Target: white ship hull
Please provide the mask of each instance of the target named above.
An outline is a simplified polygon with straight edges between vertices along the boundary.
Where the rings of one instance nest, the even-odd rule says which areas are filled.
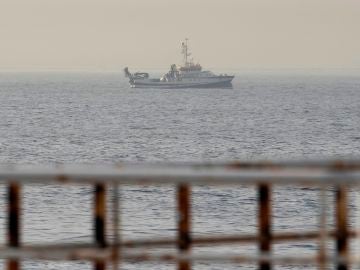
[[[169,89],[190,88],[210,88],[221,87],[219,88],[227,87],[231,87],[232,85],[231,83],[234,77],[235,76],[213,76],[215,77],[197,79],[193,79],[174,81],[161,81],[157,79],[141,79],[130,82],[131,88],[164,88]]]

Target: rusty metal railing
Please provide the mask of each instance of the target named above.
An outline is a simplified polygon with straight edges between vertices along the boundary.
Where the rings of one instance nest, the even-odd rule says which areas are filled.
[[[350,239],[359,237],[359,230],[349,228],[348,199],[348,188],[360,185],[360,161],[339,161],[273,162],[241,162],[209,164],[197,163],[119,165],[114,167],[74,166],[40,167],[18,166],[0,166],[0,184],[7,185],[7,245],[0,247],[0,259],[7,260],[7,270],[20,270],[20,260],[85,260],[92,261],[96,270],[103,270],[112,264],[117,270],[121,262],[134,261],[174,262],[178,264],[178,269],[185,270],[190,269],[193,262],[201,261],[227,263],[256,263],[261,270],[272,269],[274,264],[312,264],[323,270],[330,264],[334,264],[338,270],[350,269],[354,264],[358,270],[360,263],[360,255],[350,255],[349,244]],[[94,237],[93,243],[83,244],[21,245],[21,186],[33,183],[48,184],[77,184],[94,186],[94,205],[93,209]],[[195,236],[191,232],[191,187],[195,185],[245,185],[256,185],[258,194],[258,234],[232,235]],[[174,185],[177,190],[177,238],[123,240],[119,226],[119,186],[135,184],[148,185]],[[319,206],[321,210],[320,221],[317,231],[309,231],[274,233],[272,229],[272,203],[271,192],[274,185],[296,185],[317,187],[320,195]],[[276,256],[272,253],[272,245],[280,242],[315,240],[320,244],[316,255]],[[224,254],[220,252],[201,254],[193,253],[190,248],[198,246],[231,244],[257,243],[259,252],[251,256]],[[335,226],[333,230],[327,230],[325,188],[333,188],[335,199]],[[115,234],[111,242],[106,237],[106,216],[108,211],[106,202],[109,191],[112,186],[112,222],[115,226]],[[325,242],[332,238],[336,244],[336,254],[329,254]],[[151,251],[152,247],[176,246],[177,251]]]

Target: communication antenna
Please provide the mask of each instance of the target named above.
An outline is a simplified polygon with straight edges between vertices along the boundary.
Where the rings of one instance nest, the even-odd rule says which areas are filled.
[[[189,64],[188,61],[188,57],[192,54],[188,52],[188,38],[185,38],[185,42],[182,42],[182,50],[183,58],[184,66],[187,66]]]

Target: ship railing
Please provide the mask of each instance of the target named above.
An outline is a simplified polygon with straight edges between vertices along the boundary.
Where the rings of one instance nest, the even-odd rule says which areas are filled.
[[[336,269],[360,269],[360,254],[350,254],[350,241],[359,237],[360,230],[349,226],[349,190],[360,185],[360,160],[314,161],[258,162],[203,163],[121,164],[111,167],[97,166],[64,166],[46,167],[24,166],[0,166],[0,184],[5,185],[7,192],[6,199],[7,243],[0,248],[0,259],[6,260],[6,270],[21,270],[21,260],[45,260],[64,261],[69,260],[92,261],[95,270],[119,269],[121,262],[173,262],[182,270],[191,269],[193,262],[248,264],[257,264],[260,270],[272,269],[274,265],[284,264],[312,265],[324,270],[331,265],[335,265]],[[36,183],[42,185],[93,185],[93,242],[86,244],[72,243],[66,244],[24,245],[21,240],[21,224],[27,220],[20,220],[22,216],[21,210],[22,186]],[[257,234],[226,234],[207,236],[195,235],[192,231],[192,218],[191,191],[194,186],[242,186],[245,185],[255,186],[257,192],[257,214],[253,217],[257,219]],[[176,238],[139,239],[133,240],[122,237],[120,224],[121,214],[121,207],[119,191],[123,185],[173,185],[176,189],[176,212],[177,234]],[[319,195],[318,206],[320,210],[319,221],[316,231],[274,232],[272,228],[272,191],[276,186],[285,186],[311,187],[317,190]],[[276,255],[274,243],[277,243],[314,240],[319,244],[315,255]],[[233,255],[219,251],[198,254],[192,251],[192,247],[203,246],[215,247],[226,244],[241,244],[256,243],[259,251],[253,255]],[[334,194],[334,224],[330,227],[327,211],[329,204],[326,194],[330,191]],[[111,213],[112,220],[113,236],[109,240],[105,217]],[[335,253],[330,253],[326,244],[331,239],[335,244]],[[158,251],[157,247],[176,247],[172,250]],[[110,197],[111,204],[106,203]]]

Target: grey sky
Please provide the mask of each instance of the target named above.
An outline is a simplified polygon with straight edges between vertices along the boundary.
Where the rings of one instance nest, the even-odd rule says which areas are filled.
[[[354,0],[180,0],[21,0],[0,0],[0,70],[65,69],[116,70],[126,66],[140,68],[167,68],[172,63],[181,62],[180,48],[181,40],[188,36],[195,60],[208,67],[253,68],[360,68],[360,0]]]

